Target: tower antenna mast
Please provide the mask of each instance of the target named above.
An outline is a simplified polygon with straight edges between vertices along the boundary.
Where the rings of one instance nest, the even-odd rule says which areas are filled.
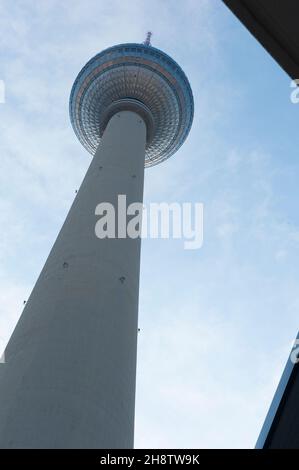
[[[148,31],[146,37],[145,41],[142,43],[147,46],[151,46],[151,42],[152,32],[150,31]]]

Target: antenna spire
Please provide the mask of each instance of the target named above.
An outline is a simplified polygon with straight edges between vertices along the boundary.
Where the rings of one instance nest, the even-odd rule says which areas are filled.
[[[151,40],[152,32],[150,31],[148,31],[146,37],[145,41],[142,43],[147,46],[151,46]]]

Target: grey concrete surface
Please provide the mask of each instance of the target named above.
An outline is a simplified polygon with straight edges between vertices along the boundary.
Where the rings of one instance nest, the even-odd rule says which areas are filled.
[[[112,117],[104,134],[103,139],[92,161],[84,180],[5,351],[6,364],[0,364],[0,448],[133,448],[136,368],[139,275],[140,257],[140,239],[98,239],[95,235],[95,225],[98,218],[95,214],[95,205],[104,201],[116,204],[118,194],[126,194],[128,203],[143,201],[143,189],[146,128],[143,120],[133,112],[123,111]]]

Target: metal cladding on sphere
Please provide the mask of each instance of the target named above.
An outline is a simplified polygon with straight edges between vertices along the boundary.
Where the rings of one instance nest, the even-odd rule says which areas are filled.
[[[114,46],[107,49],[98,54],[87,63],[80,72],[72,88],[70,99],[70,116],[72,125],[78,138],[82,144],[90,153],[94,155],[110,118],[119,111],[127,110],[136,112],[143,118],[147,127],[147,139],[145,157],[145,167],[153,166],[165,160],[175,153],[185,140],[191,128],[193,117],[193,96],[187,77],[177,63],[165,53],[149,45],[129,43]]]

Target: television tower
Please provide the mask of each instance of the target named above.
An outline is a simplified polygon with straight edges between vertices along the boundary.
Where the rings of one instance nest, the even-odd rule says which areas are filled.
[[[113,46],[96,55],[83,67],[75,81],[70,96],[70,118],[75,133],[82,144],[94,156],[62,228],[5,350],[5,363],[0,365],[0,448],[133,448],[134,422],[139,277],[140,261],[140,237],[97,238],[95,232],[96,217],[95,208],[100,202],[109,202],[116,208],[119,194],[126,195],[127,204],[143,201],[144,167],[150,167],[167,159],[177,151],[188,135],[193,120],[193,96],[188,80],[179,65],[165,53],[151,46],[149,33],[144,44],[129,43]]]

